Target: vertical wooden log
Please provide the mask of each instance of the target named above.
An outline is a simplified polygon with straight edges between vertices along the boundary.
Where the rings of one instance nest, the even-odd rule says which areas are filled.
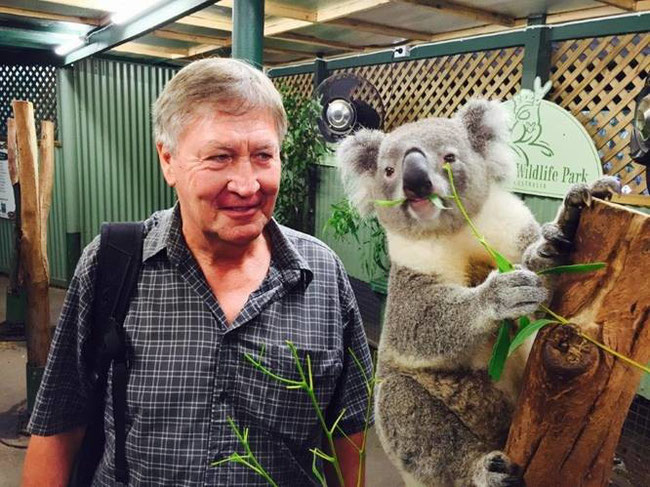
[[[26,333],[28,354],[28,367],[45,367],[51,338],[49,322],[48,277],[46,260],[43,255],[40,203],[39,181],[37,158],[38,153],[33,108],[32,103],[21,101],[12,101],[16,128],[17,151],[20,163],[19,168],[19,176],[21,187],[21,213],[22,227],[21,252],[25,275],[25,286],[27,293]]]
[[[591,274],[561,275],[551,309],[575,324],[545,328],[537,337],[528,362],[522,390],[511,428],[506,449],[511,458],[523,467],[526,485],[530,487],[603,487],[608,485],[614,453],[628,409],[637,389],[642,372],[598,348],[578,334],[583,333],[641,364],[646,364],[650,357],[650,216],[610,203],[596,201],[592,207],[584,210],[577,233],[572,261],[576,263],[603,261],[607,263],[607,268]]]
[[[46,263],[45,268],[49,282],[49,266],[47,262],[47,223],[51,206],[54,177],[54,122],[50,121],[41,121],[41,138],[40,145],[39,186],[40,198],[39,202],[40,206],[42,254]]]

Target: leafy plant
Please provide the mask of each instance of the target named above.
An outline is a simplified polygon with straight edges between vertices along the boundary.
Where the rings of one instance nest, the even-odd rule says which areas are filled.
[[[319,447],[309,449],[313,456],[312,471],[323,487],[327,487],[325,476],[318,468],[318,458],[331,463],[335,470],[340,487],[344,485],[344,481],[337,454],[334,445],[334,431],[340,432],[359,454],[359,465],[363,464],[366,452],[366,440],[372,409],[374,388],[376,383],[376,377],[374,371],[372,377],[367,377],[364,368],[352,349],[348,349],[355,364],[364,378],[368,399],[366,410],[363,435],[361,447],[357,446],[345,433],[339,425],[345,414],[345,409],[341,410],[338,416],[331,426],[327,425],[324,413],[320,406],[316,397],[313,381],[310,357],[307,353],[305,364],[300,360],[297,349],[292,342],[286,341],[292,355],[301,380],[289,379],[278,375],[266,367],[262,362],[264,346],[257,358],[248,353],[244,354],[245,359],[261,372],[270,378],[285,385],[289,389],[302,389],[308,394],[325,435],[332,455],[323,452]],[[251,450],[248,440],[248,428],[244,428],[243,434],[238,428],[232,419],[228,417],[228,422],[245,450],[246,454],[242,455],[236,452],[223,459],[213,463],[212,466],[218,466],[228,462],[239,463],[253,470],[265,479],[272,486],[278,487],[276,483],[259,463]],[[361,487],[362,479],[362,471],[360,467],[357,479],[357,487]]]
[[[385,232],[375,217],[363,219],[357,210],[351,206],[346,199],[332,205],[332,212],[325,225],[324,231],[330,229],[337,240],[345,242],[353,239],[361,255],[361,261],[362,269],[370,279],[383,278],[387,275],[389,268]]]
[[[289,124],[288,130],[282,145],[282,167],[280,189],[277,199],[274,215],[279,222],[290,227],[304,231],[309,231],[308,224],[308,204],[310,173],[310,167],[314,167],[322,157],[329,153],[329,149],[319,132],[317,124],[322,108],[319,102],[311,98],[306,98],[289,89],[286,85],[280,85],[279,90],[283,97],[283,101]]]

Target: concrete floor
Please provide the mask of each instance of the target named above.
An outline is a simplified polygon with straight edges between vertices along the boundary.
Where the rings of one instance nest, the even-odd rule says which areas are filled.
[[[25,364],[26,360],[26,351],[24,342],[0,342],[0,441],[0,487],[15,487],[19,485],[25,449],[6,446],[8,444],[23,448],[27,445],[28,437],[20,433],[26,420]],[[403,483],[399,475],[384,453],[377,439],[373,428],[369,434],[367,448],[367,475],[366,486],[371,487],[401,487]],[[50,288],[51,323],[54,327],[62,305],[65,293],[62,289]],[[6,310],[5,300],[6,296],[7,278],[0,275],[0,323],[4,322]]]

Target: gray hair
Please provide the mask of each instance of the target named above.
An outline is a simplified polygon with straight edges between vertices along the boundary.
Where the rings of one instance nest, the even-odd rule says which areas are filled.
[[[217,110],[236,115],[259,109],[269,110],[274,120],[280,143],[287,132],[287,117],[283,105],[281,96],[271,81],[265,74],[246,63],[238,60],[223,58],[208,58],[193,62],[182,69],[168,82],[154,104],[152,112],[155,143],[161,143],[169,152],[175,153],[178,138],[184,129],[196,116],[211,110]]]

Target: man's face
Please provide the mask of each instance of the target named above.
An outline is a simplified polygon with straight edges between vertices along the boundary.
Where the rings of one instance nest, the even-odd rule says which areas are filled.
[[[207,240],[211,242],[220,241],[237,245],[247,245],[259,236],[272,215],[280,183],[280,145],[274,121],[269,111],[257,110],[239,115],[233,115],[218,111],[198,115],[179,136],[176,153],[172,154],[159,144],[158,149],[161,166],[167,183],[176,189],[180,203],[184,234],[188,241]]]

